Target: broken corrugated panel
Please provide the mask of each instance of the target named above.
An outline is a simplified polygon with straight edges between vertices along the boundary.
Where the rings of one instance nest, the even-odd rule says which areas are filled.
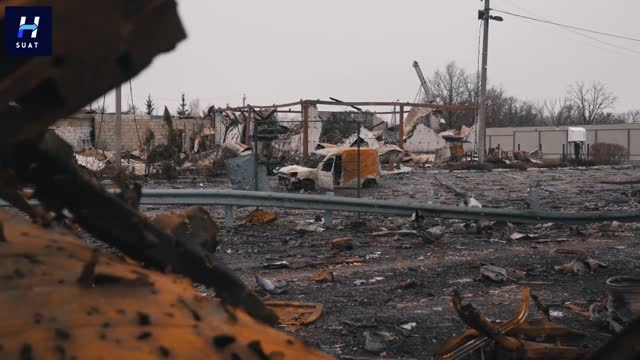
[[[256,176],[255,166],[256,162],[254,153],[230,159],[225,161],[225,166],[231,182],[233,190],[256,191],[270,191],[269,181],[267,176],[267,172],[266,168],[263,164],[259,164],[257,174],[258,176],[257,181],[258,185],[256,190]]]

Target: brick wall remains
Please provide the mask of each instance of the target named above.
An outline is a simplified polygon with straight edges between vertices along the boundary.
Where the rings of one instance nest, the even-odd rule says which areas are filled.
[[[61,119],[49,128],[72,146],[75,151],[79,151],[88,147],[91,147],[93,143],[93,115],[78,115],[73,117]]]
[[[136,115],[134,120],[134,115],[122,115],[121,127],[122,131],[122,142],[123,150],[134,150],[140,148],[140,142],[143,142],[147,129],[150,129],[154,132],[155,138],[154,144],[166,143],[167,135],[167,128],[161,116]],[[97,115],[95,117],[95,133],[98,148],[112,151],[115,147],[115,114],[105,114],[104,117]],[[183,119],[173,118],[173,125],[176,130],[182,130],[185,135],[183,137],[183,151],[188,151],[189,142],[191,135],[202,127],[210,126],[210,120],[206,119]]]

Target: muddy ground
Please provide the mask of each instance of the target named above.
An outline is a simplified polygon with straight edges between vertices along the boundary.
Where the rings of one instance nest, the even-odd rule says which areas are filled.
[[[287,281],[290,290],[287,295],[271,296],[275,300],[291,300],[324,304],[324,311],[318,321],[295,331],[296,335],[328,353],[337,356],[376,356],[365,351],[364,331],[385,331],[394,335],[384,355],[388,357],[406,359],[429,359],[435,344],[466,329],[449,305],[451,292],[457,288],[464,297],[492,319],[507,320],[515,314],[521,289],[528,287],[554,310],[554,322],[588,332],[590,336],[580,346],[596,349],[611,336],[609,331],[593,324],[585,317],[562,307],[567,302],[586,308],[592,303],[606,298],[605,280],[613,276],[638,274],[640,270],[640,243],[636,240],[640,230],[640,224],[597,224],[578,228],[552,224],[532,226],[515,224],[515,232],[536,235],[534,239],[512,241],[492,231],[459,234],[453,231],[455,221],[434,219],[434,224],[447,228],[444,239],[431,243],[414,236],[371,236],[374,231],[412,229],[412,222],[408,218],[340,213],[334,215],[337,228],[318,233],[306,233],[295,230],[298,222],[311,222],[323,215],[321,211],[274,210],[280,218],[275,223],[261,226],[240,225],[222,231],[217,256],[254,289],[256,273],[273,281]],[[544,210],[563,211],[609,211],[640,208],[640,193],[635,185],[607,185],[600,182],[640,178],[638,169],[629,167],[580,169],[537,169],[529,171],[455,172],[424,170],[386,177],[379,186],[362,190],[362,197],[425,202],[430,189],[439,204],[458,204],[460,200],[450,189],[439,184],[435,176],[465,191],[471,191],[484,207],[527,209],[527,190],[532,181],[539,182],[541,205]],[[581,255],[557,254],[555,249],[577,249],[609,266],[582,275],[564,274],[554,269]],[[149,188],[230,188],[225,178],[206,181],[193,178],[169,182],[153,181],[144,185]],[[526,271],[525,278],[499,283],[481,278],[479,270],[483,263]],[[331,250],[330,240],[342,237],[353,237],[355,248],[349,251]],[[310,275],[326,268],[335,274],[335,281],[327,284],[309,282]],[[290,269],[269,270],[262,267],[266,257],[282,259],[291,265]],[[142,209],[149,215],[180,209],[173,206],[147,206]],[[207,208],[219,223],[223,223],[222,208]],[[343,261],[355,257],[365,259],[366,263],[349,265]],[[237,224],[251,209],[236,210]],[[337,196],[355,196],[355,190],[336,191]],[[413,330],[402,330],[399,325],[417,323]],[[532,317],[539,317],[538,312],[531,310]]]

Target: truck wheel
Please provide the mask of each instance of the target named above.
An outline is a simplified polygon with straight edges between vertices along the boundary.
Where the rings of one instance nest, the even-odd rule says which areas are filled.
[[[371,187],[375,185],[377,185],[377,181],[374,179],[366,179],[363,184],[363,188],[367,188]]]
[[[309,179],[306,179],[301,182],[301,186],[304,191],[311,191],[315,190],[315,183],[313,180]]]

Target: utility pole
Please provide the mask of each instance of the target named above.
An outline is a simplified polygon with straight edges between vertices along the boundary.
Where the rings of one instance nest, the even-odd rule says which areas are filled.
[[[484,28],[482,56],[481,79],[479,101],[480,104],[478,124],[478,159],[481,164],[485,163],[486,139],[487,105],[486,99],[487,91],[487,74],[488,52],[489,31],[490,11],[490,0],[484,0],[485,3],[483,15]]]
[[[120,173],[121,167],[122,136],[121,127],[121,85],[116,86],[115,99],[116,103],[115,105],[116,109],[115,130],[115,170],[117,176]]]
[[[477,128],[478,142],[477,140],[479,160],[481,164],[485,162],[486,142],[487,105],[487,71],[489,36],[489,24],[490,20],[494,20],[500,22],[504,20],[501,16],[490,16],[490,0],[484,0],[484,10],[480,10],[478,14],[478,19],[483,21],[484,36],[483,37],[482,62],[480,91],[479,98],[479,114]]]

